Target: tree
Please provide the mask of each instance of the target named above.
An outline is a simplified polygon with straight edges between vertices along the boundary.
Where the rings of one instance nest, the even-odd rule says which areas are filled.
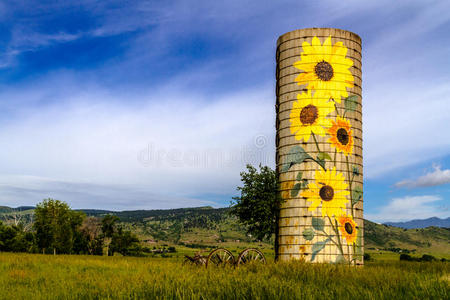
[[[106,215],[102,220],[102,231],[105,238],[105,242],[107,250],[107,255],[109,256],[110,254],[109,247],[111,243],[112,239],[113,236],[116,230],[116,223],[120,220],[117,216],[111,215]]]
[[[140,242],[138,237],[129,230],[123,230],[120,226],[117,231],[113,234],[111,243],[110,247],[112,256],[116,251],[124,256],[139,256],[142,250],[139,242]]]
[[[99,218],[93,217],[88,217],[84,219],[84,220],[82,225],[80,229],[80,238],[79,236],[80,244],[80,252],[86,252],[92,255],[103,255],[103,251],[104,239],[102,232],[101,225]]]
[[[234,201],[231,202],[231,214],[237,216],[241,223],[247,226],[247,232],[260,240],[268,239],[277,232],[279,208],[282,200],[278,192],[278,184],[276,172],[269,167],[259,165],[259,171],[251,165],[246,165],[247,171],[240,173],[241,179],[243,186],[236,189],[241,192],[240,197],[233,197]],[[277,242],[275,238],[275,243]]]
[[[17,225],[4,225],[0,221],[0,251],[19,252],[34,252],[34,234],[30,232],[25,232],[22,224]]]
[[[34,228],[36,231],[36,238],[38,246],[44,253],[49,249],[52,249],[54,254],[59,253],[72,253],[75,234],[78,229],[81,225],[85,217],[84,213],[71,210],[67,203],[49,198],[38,204],[35,210],[35,219]]]

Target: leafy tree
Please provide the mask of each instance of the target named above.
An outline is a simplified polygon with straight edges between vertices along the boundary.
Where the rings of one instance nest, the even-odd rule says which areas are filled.
[[[260,240],[268,239],[276,232],[278,227],[277,223],[280,204],[282,200],[278,192],[278,184],[276,172],[269,167],[259,165],[259,171],[251,165],[246,165],[247,171],[240,173],[241,179],[243,186],[236,189],[242,193],[239,197],[233,197],[234,201],[231,202],[231,214],[236,215],[242,224],[246,225],[248,233]]]
[[[72,253],[73,249],[75,234],[85,217],[84,213],[71,210],[67,203],[49,198],[38,204],[35,210],[35,222],[33,227],[36,231],[36,237],[38,246],[45,254],[46,250],[52,249],[54,254],[59,253]]]
[[[88,254],[95,255],[103,255],[104,237],[102,233],[102,225],[99,218],[93,217],[88,217],[84,219],[84,220],[82,225],[80,229],[80,235],[81,249]]]
[[[109,250],[109,247],[111,243],[112,239],[113,236],[116,231],[116,224],[119,220],[120,219],[116,216],[112,215],[106,215],[102,220],[102,231],[105,238],[105,242],[107,250],[107,256],[112,255]]]
[[[111,253],[112,256],[115,251],[125,256],[139,256],[142,250],[139,241],[138,237],[130,231],[124,230],[120,227],[113,235],[110,247]]]
[[[13,251],[15,240],[17,235],[17,231],[16,227],[4,225],[0,221],[0,251]]]
[[[25,232],[22,224],[9,226],[3,225],[0,221],[0,251],[19,252],[33,252],[35,243],[34,234],[30,232]]]
[[[73,243],[72,253],[77,254],[89,254],[89,243],[88,238],[82,231],[78,230],[74,232]]]

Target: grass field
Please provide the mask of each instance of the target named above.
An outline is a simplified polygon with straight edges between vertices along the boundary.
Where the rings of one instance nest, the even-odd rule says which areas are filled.
[[[87,299],[110,298],[132,298],[171,299],[176,298],[199,299],[234,299],[238,298],[253,299],[265,299],[272,298],[291,299],[295,298],[314,299],[447,299],[450,292],[450,263],[384,262],[367,263],[364,267],[351,267],[339,265],[317,265],[298,263],[276,263],[270,262],[265,266],[252,265],[236,269],[232,268],[218,269],[182,265],[181,257],[163,258],[95,257],[91,256],[47,255],[0,253],[0,299],[63,299],[80,298]]]

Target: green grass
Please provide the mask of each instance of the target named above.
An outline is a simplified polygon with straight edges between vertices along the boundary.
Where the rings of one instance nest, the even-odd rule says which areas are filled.
[[[291,299],[296,298],[317,299],[446,299],[450,293],[450,263],[385,262],[369,263],[362,267],[351,267],[339,265],[318,265],[298,263],[276,263],[270,262],[265,266],[251,266],[240,268],[215,269],[182,265],[181,256],[168,259],[154,258],[104,257],[62,255],[58,256],[44,255],[0,253],[0,299],[65,299],[132,298],[165,299],[181,298],[192,299]]]

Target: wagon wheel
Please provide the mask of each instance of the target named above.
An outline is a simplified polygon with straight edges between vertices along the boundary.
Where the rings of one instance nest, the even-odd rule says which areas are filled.
[[[241,265],[251,263],[259,263],[266,264],[266,260],[264,254],[260,251],[257,249],[252,248],[248,248],[241,252],[239,256],[237,261],[237,265]]]
[[[185,259],[183,263],[183,265],[189,264],[194,265],[205,265],[206,263],[206,259],[207,257],[200,255],[196,255],[193,257],[191,257],[187,255],[185,255]]]
[[[206,261],[206,268],[210,265],[221,266],[234,265],[235,261],[233,254],[228,250],[223,248],[220,248],[213,250],[209,255]]]

